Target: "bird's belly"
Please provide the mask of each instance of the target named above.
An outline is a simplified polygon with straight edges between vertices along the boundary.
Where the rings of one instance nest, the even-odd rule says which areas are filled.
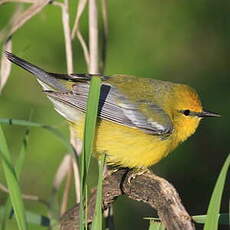
[[[107,163],[117,165],[124,167],[135,168],[133,167],[143,168],[148,167],[160,161],[163,157],[167,155],[170,150],[171,142],[171,138],[163,140],[156,136],[144,133],[143,131],[137,129],[124,126],[112,122],[101,120],[98,125],[95,138],[95,147],[97,154],[102,153],[106,153],[107,157],[106,158]],[[83,122],[74,125],[77,133],[78,138],[82,139],[83,133]]]

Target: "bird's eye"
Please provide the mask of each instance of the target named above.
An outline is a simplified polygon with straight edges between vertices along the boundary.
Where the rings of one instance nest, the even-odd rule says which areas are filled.
[[[190,114],[190,110],[184,110],[182,111],[185,116],[188,116]]]

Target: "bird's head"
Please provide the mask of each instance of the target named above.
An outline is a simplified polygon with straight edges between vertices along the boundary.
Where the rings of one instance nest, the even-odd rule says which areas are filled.
[[[173,113],[174,127],[178,140],[183,141],[187,139],[188,137],[194,133],[199,124],[200,120],[206,117],[220,117],[220,115],[216,113],[205,111],[202,106],[198,95],[196,91],[190,87],[186,85],[180,84],[178,84],[175,89],[175,96]]]

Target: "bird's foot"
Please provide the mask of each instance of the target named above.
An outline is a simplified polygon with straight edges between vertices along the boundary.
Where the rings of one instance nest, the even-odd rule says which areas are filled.
[[[127,179],[129,184],[132,182],[130,181],[134,179],[138,176],[140,176],[148,172],[149,172],[151,171],[147,168],[135,168],[137,169],[133,169],[131,173],[128,177],[128,179]]]
[[[119,167],[115,165],[116,166],[111,165],[107,165],[107,167],[108,175],[112,175],[112,174],[116,173],[121,170],[126,170],[128,173],[129,169],[127,168],[125,168]]]

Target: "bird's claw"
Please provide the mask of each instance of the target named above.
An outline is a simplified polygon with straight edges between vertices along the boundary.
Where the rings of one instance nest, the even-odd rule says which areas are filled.
[[[137,176],[140,176],[150,171],[148,170],[150,169],[144,168],[140,168],[133,170],[133,172],[129,175],[127,180],[129,185],[131,182],[131,180],[135,179]]]

